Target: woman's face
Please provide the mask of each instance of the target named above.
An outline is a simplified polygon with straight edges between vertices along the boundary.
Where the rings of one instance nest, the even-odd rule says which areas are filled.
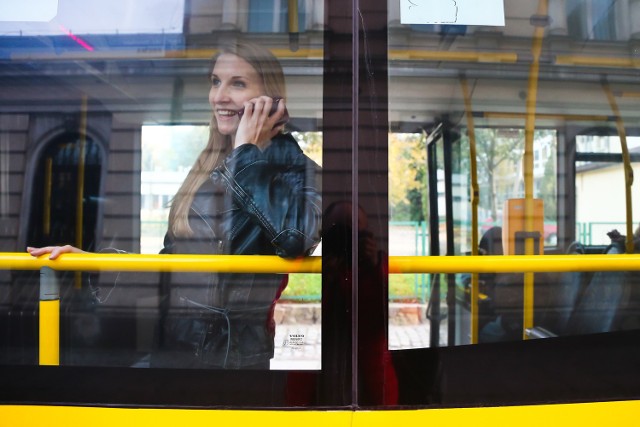
[[[219,56],[214,66],[211,77],[212,84],[209,95],[209,100],[217,126],[219,132],[224,135],[235,135],[240,121],[238,113],[244,106],[244,102],[265,94],[265,90],[262,80],[254,68],[245,60],[233,54],[226,53]]]

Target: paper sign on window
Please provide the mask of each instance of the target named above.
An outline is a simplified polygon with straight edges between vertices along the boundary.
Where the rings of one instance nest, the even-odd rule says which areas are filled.
[[[0,22],[24,21],[25,22],[47,22],[54,18],[58,11],[58,0],[24,0],[16,1],[4,0],[0,2]]]
[[[504,5],[503,0],[401,0],[401,24],[437,24],[460,25],[505,26]]]

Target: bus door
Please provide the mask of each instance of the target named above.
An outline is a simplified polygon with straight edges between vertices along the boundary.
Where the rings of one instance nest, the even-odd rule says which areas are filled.
[[[435,127],[427,141],[428,206],[430,238],[430,255],[435,256],[443,255],[447,256],[460,255],[470,250],[468,244],[470,216],[469,197],[469,174],[461,172],[468,169],[468,149],[465,149],[459,133],[453,129],[449,123],[443,122]],[[430,323],[430,346],[434,347],[469,343],[469,317],[468,302],[465,309],[464,283],[467,275],[453,274],[434,274],[431,279],[432,287],[427,312]],[[446,325],[441,324],[447,318]]]

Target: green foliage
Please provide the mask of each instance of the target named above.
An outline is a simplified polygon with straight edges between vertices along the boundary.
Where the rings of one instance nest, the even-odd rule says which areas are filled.
[[[544,175],[541,179],[538,197],[542,198],[544,203],[544,219],[547,221],[557,221],[557,179],[556,172],[557,166],[556,145],[555,134],[548,141],[550,154],[545,163]]]
[[[296,140],[305,154],[315,162],[322,167],[322,132],[292,132],[291,134]]]
[[[421,134],[403,134],[391,133],[389,137],[389,199],[391,220],[397,221],[418,220],[424,218],[423,207],[423,202],[425,198],[426,157],[425,136]]]
[[[416,300],[422,297],[423,290],[420,286],[422,285],[423,281],[422,275],[412,274],[396,274],[392,275],[389,275],[389,299]],[[426,274],[424,280],[426,284]],[[416,288],[416,284],[418,284],[417,290]]]
[[[478,179],[480,188],[486,190],[481,193],[480,205],[489,211],[494,219],[498,218],[498,212],[502,199],[517,196],[522,179],[519,169],[524,149],[524,130],[519,129],[481,128],[475,130],[477,155]],[[497,180],[498,176],[510,176],[509,180]]]
[[[289,274],[289,283],[282,295],[282,299],[294,299],[292,300],[302,299],[310,301],[321,301],[321,276],[318,274]]]
[[[321,276],[318,274],[289,274],[289,283],[282,295],[282,299],[313,301],[321,301]],[[389,275],[389,292],[390,298],[407,300],[420,298],[422,295],[416,295],[416,279],[420,285],[422,281],[421,275],[406,274],[408,275]],[[418,293],[421,294],[422,290],[418,286]]]

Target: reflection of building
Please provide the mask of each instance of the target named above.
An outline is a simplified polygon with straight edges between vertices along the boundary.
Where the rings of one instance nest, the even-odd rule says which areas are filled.
[[[618,229],[622,234],[626,233],[625,179],[623,165],[619,163],[610,163],[593,161],[577,163],[576,170],[576,220],[578,224],[578,233],[586,243],[599,244],[608,244],[610,241],[606,233],[613,229]],[[600,153],[621,153],[619,138],[587,136],[580,140],[579,150],[583,152]],[[635,184],[632,188],[632,211],[634,215],[634,230],[637,225],[640,209],[640,202]],[[628,138],[629,151],[632,156],[637,155],[640,151],[639,147],[633,148],[640,142],[640,138]],[[640,162],[632,161],[631,165],[635,177],[640,176]]]
[[[280,58],[285,70],[289,97],[287,101],[293,129],[318,130],[322,115],[322,84],[323,2],[305,1],[298,2],[299,37],[294,40],[288,34],[287,1],[261,2],[252,0],[192,1],[181,13],[182,33],[135,34],[135,28],[126,33],[51,34],[51,26],[42,23],[45,32],[39,35],[36,24],[31,36],[0,35],[0,58],[11,59],[0,66],[0,198],[0,251],[15,251],[27,245],[32,210],[47,208],[42,201],[34,202],[22,196],[37,193],[35,187],[44,185],[42,180],[32,180],[50,145],[64,135],[75,132],[85,135],[103,155],[100,178],[94,183],[100,194],[89,196],[75,194],[75,186],[66,194],[72,200],[85,199],[97,204],[97,247],[106,244],[134,252],[139,250],[141,207],[166,205],[178,187],[166,173],[161,184],[157,176],[145,184],[155,196],[141,195],[140,154],[141,127],[146,124],[208,124],[211,114],[207,99],[209,85],[206,75],[210,58],[220,40],[235,37],[245,32],[257,42],[271,47]],[[75,243],[72,235],[68,240],[56,239],[54,243]],[[90,20],[84,15],[84,24],[91,27]]]
[[[210,34],[212,28],[219,28],[227,30],[239,30],[243,32],[268,33],[283,33],[288,31],[287,20],[287,2],[283,0],[277,0],[270,2],[254,0],[225,0],[221,2],[214,2],[201,0],[192,2],[190,14],[186,16],[188,29],[190,34]],[[297,3],[301,18],[298,29],[303,32],[324,27],[324,1],[304,0]]]
[[[303,130],[323,130],[323,109],[324,1],[298,0],[298,34],[289,35],[287,2],[247,0],[192,1],[183,9],[182,32],[161,34],[94,34],[27,36],[0,35],[0,100],[0,250],[15,251],[26,245],[32,204],[25,196],[34,193],[34,173],[48,144],[71,131],[85,133],[104,154],[99,196],[92,198],[100,203],[97,224],[103,224],[96,239],[136,252],[139,239],[139,210],[144,203],[140,195],[140,137],[142,124],[208,123],[210,113],[206,98],[208,61],[218,41],[244,33],[273,49],[283,63],[287,79],[292,127]],[[472,104],[478,126],[523,128],[531,41],[537,1],[507,0],[505,27],[470,26],[452,29],[441,26],[412,26],[400,24],[400,0],[388,0],[389,90],[380,97],[381,105],[388,109],[391,130],[410,130],[431,128],[447,113],[459,118],[465,109],[458,78],[463,72],[474,86]],[[602,57],[633,61],[640,35],[640,0],[599,1],[550,0],[543,52],[537,109],[537,126],[561,129],[564,124],[562,113],[578,116],[610,115],[610,108],[593,76],[605,74],[615,77],[617,88],[633,91],[638,81],[630,66],[613,67],[596,61]],[[625,121],[634,124],[637,98],[619,98]],[[542,170],[546,154],[540,151],[535,176]],[[78,37],[95,48],[90,52],[77,42]],[[597,60],[584,63],[577,61],[579,55]],[[599,14],[601,4],[610,6],[605,15]],[[605,28],[615,28],[615,34],[605,36]],[[610,39],[605,45],[594,40]]]
[[[148,210],[159,210],[168,207],[171,200],[178,190],[183,181],[186,176],[188,171],[179,172],[153,171],[143,171],[141,174],[141,188],[140,192],[141,200],[141,209]]]

